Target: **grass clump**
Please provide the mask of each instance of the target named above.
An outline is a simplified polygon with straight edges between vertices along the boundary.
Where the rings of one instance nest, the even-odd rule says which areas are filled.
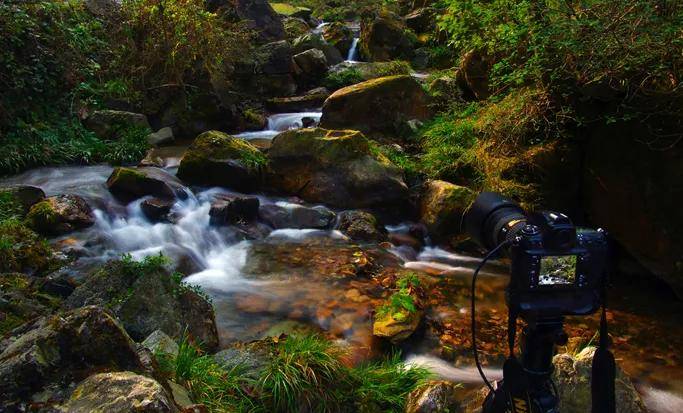
[[[241,364],[228,367],[219,364],[209,355],[203,353],[198,346],[182,338],[177,357],[161,353],[156,354],[163,372],[189,389],[195,401],[206,405],[210,412],[284,412],[301,411],[326,412],[403,412],[407,395],[431,375],[426,369],[405,365],[396,353],[385,360],[356,367],[348,367],[343,364],[344,351],[328,340],[318,335],[300,335],[259,342],[263,347],[263,367],[256,372]]]
[[[11,219],[20,219],[24,211],[22,206],[17,200],[14,195],[11,191],[6,191],[0,190],[0,222]]]
[[[52,268],[55,264],[52,258],[52,250],[46,240],[41,237],[29,228],[21,221],[15,218],[11,218],[0,221],[0,273],[7,272],[19,272],[42,273]]]

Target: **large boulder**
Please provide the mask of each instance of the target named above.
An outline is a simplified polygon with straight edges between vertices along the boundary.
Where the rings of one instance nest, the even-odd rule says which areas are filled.
[[[352,46],[354,37],[353,31],[345,24],[341,22],[333,22],[323,27],[323,37],[327,42],[338,49],[343,56],[347,56]]]
[[[376,242],[380,242],[387,239],[387,230],[382,226],[374,215],[366,211],[356,210],[349,210],[340,213],[335,228],[355,241]]]
[[[247,142],[218,131],[208,131],[198,136],[193,142],[183,156],[176,176],[186,182],[199,185],[230,187],[243,192],[254,190],[259,186],[262,168],[266,163],[266,158],[258,149]]]
[[[49,235],[60,235],[88,227],[94,224],[95,219],[91,209],[87,202],[81,197],[76,195],[68,194],[49,197],[33,205],[29,211],[26,218],[29,226],[36,231],[42,234]]]
[[[403,181],[401,171],[386,158],[376,151],[369,140],[361,133],[357,131],[328,130],[317,128],[286,131],[276,136],[268,153],[270,162],[268,178],[271,186],[278,190],[297,195],[308,202],[320,202],[339,207],[364,208],[393,206],[397,211],[406,204],[408,193],[407,187]]]
[[[419,387],[409,394],[406,406],[406,413],[454,413],[462,411],[458,396],[461,389],[459,385],[453,382],[438,380],[430,380]]]
[[[258,198],[254,197],[235,196],[225,195],[220,195],[211,203],[211,207],[209,212],[211,225],[222,225],[233,224],[241,222],[249,222],[255,220],[258,215],[260,202]]]
[[[387,61],[399,59],[408,60],[412,58],[415,40],[415,35],[408,30],[401,18],[390,13],[384,13],[371,20],[362,20],[361,25],[360,50],[361,56],[370,61]]]
[[[554,367],[553,380],[557,387],[559,395],[559,411],[566,413],[582,413],[590,411],[591,401],[591,380],[592,362],[596,347],[588,347],[574,357],[567,354],[561,354],[554,357],[553,361]],[[623,413],[643,413],[647,411],[637,391],[629,378],[621,369],[617,367],[615,386],[616,411]]]
[[[226,74],[212,73],[212,83],[215,90],[219,90],[223,101],[231,101],[235,99],[235,88],[247,94],[266,96],[288,96],[294,94],[296,86],[293,76],[294,67],[292,59],[294,50],[288,41],[283,40],[268,43],[257,47],[254,51],[241,57],[234,65],[233,69]]]
[[[78,385],[67,402],[63,407],[64,411],[71,413],[89,413],[93,412],[126,413],[134,412],[139,413],[173,413],[178,411],[171,397],[161,384],[153,379],[131,372],[125,372],[103,373],[91,376]]]
[[[116,167],[108,179],[106,184],[110,192],[123,201],[129,202],[138,198],[150,195],[164,199],[173,199],[177,197],[183,199],[187,197],[186,189],[180,180],[162,169],[154,167],[139,167],[135,168],[123,167]]]
[[[209,351],[218,348],[218,338],[213,308],[207,300],[193,289],[183,284],[168,271],[161,267],[143,271],[131,268],[131,264],[120,261],[112,261],[96,272],[88,276],[85,280],[65,301],[66,308],[76,308],[89,305],[103,306],[111,309],[121,321],[126,330],[134,339],[141,341],[156,330],[161,330],[178,340],[185,332],[202,344]]]
[[[106,311],[97,307],[87,307],[41,319],[14,331],[15,335],[0,355],[0,404],[5,406],[22,401],[30,400],[31,396],[50,387],[64,387],[84,379],[93,373],[105,371],[120,371],[124,370],[146,372],[145,367],[137,352],[135,344],[117,321]]]
[[[293,49],[295,54],[301,53],[311,49],[319,49],[324,53],[329,65],[334,65],[342,62],[344,59],[337,48],[326,42],[320,34],[312,33],[308,33],[295,39],[292,44]]]
[[[129,112],[112,110],[101,110],[94,112],[87,117],[84,122],[85,127],[95,133],[99,138],[107,140],[115,140],[121,138],[124,131],[131,128],[137,128],[151,130],[146,116],[142,114]]]
[[[473,200],[475,194],[470,189],[447,182],[436,180],[430,180],[425,183],[423,189],[420,204],[420,220],[427,228],[429,232],[436,240],[443,239],[449,236],[460,234],[462,220],[465,212]]]
[[[409,129],[408,120],[427,120],[430,116],[428,97],[418,82],[410,76],[390,76],[371,80],[343,88],[335,92],[325,101],[320,127],[332,129],[345,127],[359,130],[366,133],[373,133],[394,135],[406,133]]]
[[[285,32],[283,24],[279,15],[274,10],[268,1],[264,0],[235,0],[234,4],[236,12],[239,18],[248,22],[250,27],[258,31],[262,40],[281,40],[285,38]]]

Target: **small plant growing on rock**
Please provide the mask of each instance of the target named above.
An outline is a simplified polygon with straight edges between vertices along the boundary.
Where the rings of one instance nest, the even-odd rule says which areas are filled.
[[[396,282],[396,286],[399,290],[392,294],[384,304],[377,308],[376,313],[379,318],[390,316],[399,321],[403,321],[411,314],[417,312],[417,305],[416,301],[417,289],[420,285],[420,281],[416,274],[409,273],[399,278]]]

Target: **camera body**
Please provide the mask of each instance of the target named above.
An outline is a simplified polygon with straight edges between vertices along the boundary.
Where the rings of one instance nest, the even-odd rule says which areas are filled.
[[[479,243],[490,250],[506,241],[511,243],[507,251],[511,261],[511,278],[506,291],[507,304],[511,311],[525,318],[542,318],[592,314],[600,307],[602,286],[607,267],[608,245],[605,231],[580,228],[576,228],[569,218],[561,213],[547,211],[527,214],[515,203],[495,193],[483,192],[468,211],[465,221],[468,232]]]
[[[511,261],[511,278],[506,292],[507,304],[511,310],[523,317],[551,317],[569,315],[584,315],[593,313],[600,307],[602,282],[606,272],[607,258],[607,241],[603,231],[588,229],[575,229],[566,216],[555,213],[543,213],[546,217],[555,216],[566,220],[560,229],[554,222],[545,221],[548,226],[538,224],[535,217],[518,233],[509,250]],[[572,239],[567,239],[567,235],[572,235]]]

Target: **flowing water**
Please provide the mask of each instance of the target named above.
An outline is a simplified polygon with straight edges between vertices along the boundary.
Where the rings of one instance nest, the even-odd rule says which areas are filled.
[[[267,120],[267,125],[265,129],[260,131],[251,131],[235,134],[234,136],[247,140],[263,139],[270,140],[281,132],[292,129],[297,129],[303,127],[306,117],[314,125],[318,124],[322,115],[321,110],[315,110],[313,111],[290,113],[282,113],[269,116]]]
[[[348,53],[346,61],[349,62],[357,62],[358,60],[358,44],[360,39],[358,37],[354,37],[351,47]]]

